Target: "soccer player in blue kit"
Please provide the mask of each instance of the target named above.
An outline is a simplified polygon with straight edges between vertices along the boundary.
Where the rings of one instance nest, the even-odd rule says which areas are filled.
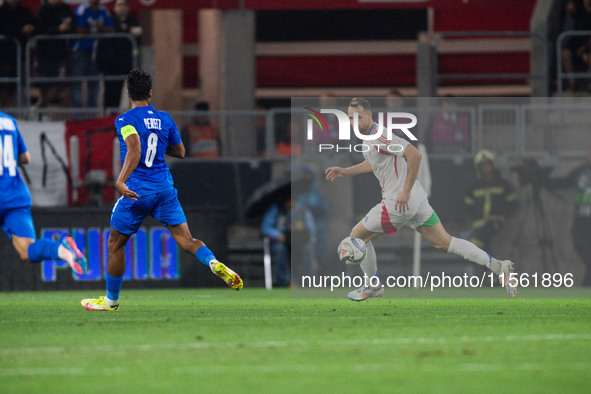
[[[36,239],[35,231],[31,213],[32,200],[30,192],[20,175],[17,166],[31,163],[31,158],[14,118],[0,111],[0,225],[12,243],[22,261],[29,263],[38,263],[44,260],[64,260],[77,274],[81,275],[87,270],[87,262],[84,255],[70,236],[63,237],[60,243],[47,238]]]
[[[80,303],[89,311],[113,311],[118,309],[121,285],[126,266],[125,257],[125,246],[132,235],[137,232],[144,219],[150,215],[164,224],[183,251],[195,255],[197,260],[209,267],[213,273],[221,278],[231,287],[237,290],[243,289],[243,282],[239,275],[217,260],[214,255],[202,241],[193,238],[188,228],[187,221],[177,196],[177,191],[173,186],[173,179],[164,158],[165,154],[182,159],[185,155],[185,149],[174,121],[167,113],[157,110],[150,104],[152,95],[152,77],[141,69],[137,68],[128,73],[127,88],[131,103],[131,109],[117,118],[115,122],[121,149],[122,168],[116,184],[117,188],[122,195],[113,207],[111,218],[111,230],[108,242],[108,265],[106,277],[107,294],[96,299],[83,299]]]

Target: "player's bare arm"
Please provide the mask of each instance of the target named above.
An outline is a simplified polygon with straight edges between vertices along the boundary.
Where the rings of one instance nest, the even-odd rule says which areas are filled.
[[[136,133],[130,135],[124,140],[127,147],[127,151],[121,171],[116,183],[116,186],[121,195],[132,200],[136,200],[139,196],[133,191],[128,188],[125,183],[138,164],[141,157],[141,142],[138,134]]]
[[[177,158],[181,158],[181,159],[185,157],[185,148],[183,143],[181,142],[180,144],[174,145],[168,145],[167,147],[166,154],[169,156]]]
[[[325,172],[326,176],[326,179],[332,182],[335,178],[366,173],[371,172],[372,168],[369,162],[366,160],[354,166],[345,168],[339,167],[331,167],[327,168]]]
[[[31,160],[30,154],[29,152],[25,152],[18,155],[18,165],[30,164]]]
[[[400,212],[404,212],[409,209],[408,203],[411,191],[417,176],[422,156],[420,152],[413,146],[409,144],[406,148],[403,156],[406,160],[408,169],[403,189],[397,196],[395,202],[395,210],[400,210]]]

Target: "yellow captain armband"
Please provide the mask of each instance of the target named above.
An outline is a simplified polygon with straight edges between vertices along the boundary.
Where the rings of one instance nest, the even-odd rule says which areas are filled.
[[[134,126],[130,125],[125,125],[121,130],[121,134],[124,140],[130,135],[134,134],[138,134]]]

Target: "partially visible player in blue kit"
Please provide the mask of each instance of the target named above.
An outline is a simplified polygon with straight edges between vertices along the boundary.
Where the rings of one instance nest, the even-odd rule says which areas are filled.
[[[31,214],[32,201],[30,193],[26,185],[20,176],[17,166],[30,163],[31,158],[14,118],[0,111],[0,226],[11,241],[22,261],[29,263],[38,263],[44,260],[64,260],[77,274],[82,275],[87,270],[87,263],[84,255],[70,236],[64,236],[60,242],[45,238],[37,239]]]
[[[187,221],[177,196],[177,191],[173,186],[173,179],[164,158],[166,154],[173,157],[181,158],[185,157],[185,149],[175,122],[166,112],[158,111],[150,105],[152,94],[152,77],[141,69],[133,69],[128,76],[127,85],[128,95],[131,100],[131,109],[117,118],[115,122],[120,143],[122,167],[116,186],[122,196],[115,204],[111,216],[111,230],[108,242],[108,265],[106,277],[107,291],[105,296],[95,299],[84,299],[80,302],[89,311],[113,311],[118,309],[121,284],[126,267],[125,254],[125,246],[132,235],[137,232],[145,218],[150,215],[164,224],[182,250],[192,254],[231,287],[237,290],[243,289],[243,282],[239,275],[217,260],[213,254],[202,241],[193,238],[188,228]]]

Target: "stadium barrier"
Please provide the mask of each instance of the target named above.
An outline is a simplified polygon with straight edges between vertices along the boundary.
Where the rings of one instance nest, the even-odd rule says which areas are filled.
[[[441,81],[462,80],[469,80],[473,81],[484,80],[503,80],[507,81],[539,79],[545,81],[544,96],[549,96],[549,72],[550,68],[548,43],[545,36],[539,32],[519,31],[475,31],[471,32],[461,31],[451,32],[438,33],[434,38],[432,46],[434,53],[434,60],[432,64],[432,74],[434,78],[434,91],[436,92]],[[440,47],[443,41],[451,42],[474,38],[479,39],[497,38],[515,41],[522,38],[536,39],[542,44],[545,62],[544,73],[539,73],[530,72],[525,73],[440,73],[439,67]],[[473,50],[475,55],[488,49],[481,46],[479,50]],[[462,46],[458,46],[457,53],[466,53]],[[507,50],[502,47],[497,50]]]
[[[16,103],[19,108],[22,106],[22,73],[23,69],[22,64],[22,48],[20,42],[15,38],[11,38],[4,35],[0,35],[0,41],[6,41],[10,42],[14,44],[16,49],[16,60],[15,58],[16,76],[0,76],[0,84],[12,84],[16,86]]]
[[[568,73],[563,71],[563,63],[562,54],[563,44],[565,39],[573,37],[586,36],[591,38],[591,30],[587,30],[583,31],[565,31],[560,33],[556,41],[557,82],[557,93],[559,97],[562,97],[564,89],[563,83],[563,79],[566,78],[574,79],[581,78],[591,78],[591,71],[581,72],[576,72]]]
[[[136,40],[132,34],[128,33],[92,33],[88,34],[74,34],[48,35],[37,35],[30,38],[27,42],[25,49],[25,64],[26,70],[34,70],[33,63],[34,59],[31,54],[34,53],[33,49],[37,44],[38,41],[43,41],[91,39],[126,39],[130,41],[132,49],[132,63],[134,67],[138,65],[138,56],[139,52]],[[94,76],[90,75],[76,76],[37,77],[28,72],[25,75],[25,89],[26,103],[30,105],[31,99],[31,90],[33,83],[42,84],[49,84],[79,82],[96,81],[102,84],[106,81],[124,81],[128,75],[104,75],[100,73]]]
[[[107,258],[107,244],[109,229],[110,209],[84,207],[86,208],[68,208],[34,209],[33,216],[38,236],[59,236],[65,233],[70,233],[82,249],[86,247],[89,266],[87,274],[83,276],[75,275],[64,262],[45,261],[39,264],[26,264],[21,261],[6,237],[0,237],[0,261],[2,261],[2,275],[0,275],[0,291],[90,289],[104,290]],[[150,218],[143,223],[139,232],[132,237],[126,248],[127,267],[124,277],[123,288],[208,287],[226,286],[207,267],[196,261],[194,256],[183,252],[179,249],[167,230],[158,222]],[[183,207],[193,236],[201,238],[221,261],[226,261],[228,255],[227,246],[227,236],[228,216],[225,208],[215,207],[200,208],[192,207]]]

